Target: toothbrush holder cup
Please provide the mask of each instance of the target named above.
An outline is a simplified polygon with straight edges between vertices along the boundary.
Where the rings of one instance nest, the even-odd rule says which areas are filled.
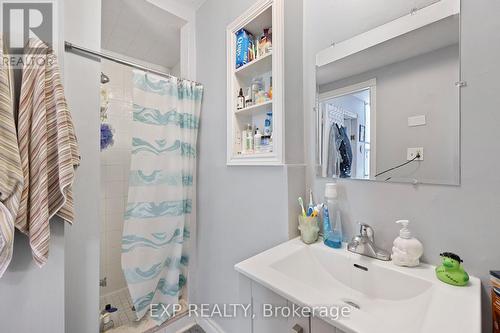
[[[307,217],[300,214],[298,218],[299,220],[299,224],[298,228],[301,234],[301,240],[307,244],[311,244],[317,241],[319,234],[318,217]]]

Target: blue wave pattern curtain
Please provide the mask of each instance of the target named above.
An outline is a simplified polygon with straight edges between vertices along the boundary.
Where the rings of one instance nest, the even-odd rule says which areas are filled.
[[[191,217],[195,192],[196,148],[203,87],[196,83],[175,78],[163,78],[135,70],[134,76],[132,140],[128,198],[122,242],[122,267],[138,319],[149,313],[151,309],[159,309],[153,316],[159,325],[173,314],[164,312],[162,306],[177,304],[185,289],[189,259],[189,250],[190,228],[194,222]]]

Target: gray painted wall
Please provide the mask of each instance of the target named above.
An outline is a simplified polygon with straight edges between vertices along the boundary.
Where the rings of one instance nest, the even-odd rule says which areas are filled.
[[[65,310],[66,316],[65,333],[85,333],[98,332],[99,309],[99,235],[100,211],[99,207],[100,175],[100,158],[99,147],[100,143],[99,92],[100,62],[77,55],[65,53],[65,87],[68,103],[71,108],[81,153],[81,165],[78,170],[74,189],[76,218],[74,224],[65,226]],[[65,14],[64,27],[66,40],[96,50],[100,50],[101,0],[65,0]]]
[[[64,266],[65,255],[64,250],[64,227],[61,220],[54,218],[51,222],[51,238],[49,258],[48,263],[42,268],[38,268],[33,260],[27,237],[16,231],[13,258],[7,271],[0,281],[0,331],[7,333],[30,333],[34,332],[47,333],[63,333],[65,316],[64,309],[64,281],[65,277]]]
[[[459,158],[459,92],[455,85],[459,78],[459,48],[457,44],[427,53],[371,71],[324,85],[320,86],[320,93],[376,78],[376,164],[377,172],[381,172],[406,161],[406,148],[417,147],[424,147],[424,161],[418,162],[384,175],[380,179],[391,176],[395,179],[409,180],[414,178],[424,183],[459,184],[460,163]],[[427,122],[426,126],[408,127],[407,123],[408,117],[425,114]]]
[[[302,87],[303,81],[301,68],[303,61],[302,55],[303,33],[302,19],[303,13],[303,0],[285,0],[284,38],[285,60],[284,66],[285,88],[284,118],[285,120],[285,160],[287,164],[304,164],[305,160],[304,147],[304,135]]]
[[[201,115],[201,126],[199,140],[197,250],[196,282],[192,303],[236,303],[248,300],[238,292],[241,281],[233,267],[236,263],[288,239],[289,235],[297,233],[292,226],[289,231],[289,219],[296,219],[288,204],[290,200],[288,190],[295,193],[304,185],[303,171],[297,166],[287,172],[287,167],[226,167],[226,27],[253,4],[255,0],[226,1],[222,0],[207,0],[197,12],[197,80],[205,85],[205,93]],[[293,58],[285,59],[285,68],[295,72],[287,81],[291,93],[295,90],[295,95],[286,96],[291,109],[286,121],[286,128],[294,137],[297,147],[290,151],[286,147],[286,161],[296,163],[303,161],[303,139],[301,101],[301,41],[299,35],[295,41],[286,38],[285,44],[297,49]],[[296,24],[300,33],[301,0],[288,7],[287,24]],[[217,323],[227,332],[243,332],[242,321],[217,319]],[[288,178],[293,177],[294,181],[289,183]]]
[[[498,220],[500,213],[500,174],[498,170],[500,155],[496,155],[498,134],[500,96],[497,91],[497,81],[500,74],[500,44],[498,34],[500,23],[498,17],[500,2],[493,0],[462,0],[462,74],[469,86],[462,89],[461,114],[462,130],[461,137],[462,171],[461,186],[456,187],[427,185],[418,186],[357,181],[341,181],[342,191],[343,224],[349,236],[353,234],[355,223],[362,221],[373,225],[379,242],[382,247],[389,249],[399,230],[394,221],[401,218],[408,218],[413,221],[412,231],[424,243],[425,251],[424,260],[433,264],[439,263],[439,253],[444,250],[454,251],[461,255],[470,273],[481,278],[487,286],[489,270],[500,268],[500,252],[498,248],[500,231]],[[391,6],[384,0],[365,2],[363,8],[353,8],[358,2],[346,7],[344,3],[325,0],[304,2],[304,36],[308,36],[304,41],[304,110],[310,110],[314,105],[314,73],[315,53],[329,46],[332,41],[346,39],[348,33],[357,33],[382,23],[380,18],[385,15],[394,17],[396,9],[405,14],[414,5],[414,1],[393,1],[395,6]],[[317,195],[323,195],[325,180],[316,178],[313,171],[314,151],[309,149],[308,183],[312,185]],[[491,318],[488,290],[483,288],[483,332],[490,332]],[[312,117],[306,117],[309,146],[313,143]],[[328,14],[329,20],[321,20]]]

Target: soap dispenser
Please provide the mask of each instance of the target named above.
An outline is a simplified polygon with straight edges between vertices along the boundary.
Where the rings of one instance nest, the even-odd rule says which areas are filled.
[[[401,224],[402,226],[399,237],[396,238],[393,244],[392,253],[391,257],[394,264],[401,266],[413,267],[418,266],[420,262],[419,260],[423,253],[423,246],[421,242],[417,239],[412,236],[410,230],[408,229],[408,225],[410,221],[406,220],[400,220],[395,223]]]

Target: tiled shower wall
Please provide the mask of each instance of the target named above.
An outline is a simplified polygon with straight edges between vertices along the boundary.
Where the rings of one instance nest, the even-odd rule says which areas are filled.
[[[101,289],[101,295],[112,293],[126,287],[125,281],[121,268],[121,241],[123,229],[124,215],[128,191],[128,175],[130,165],[132,95],[132,69],[109,61],[102,61],[102,71],[110,78],[110,82],[101,86],[108,91],[109,101],[106,122],[110,124],[114,131],[114,145],[101,152],[101,250],[100,273],[101,279],[107,277],[107,286]]]

